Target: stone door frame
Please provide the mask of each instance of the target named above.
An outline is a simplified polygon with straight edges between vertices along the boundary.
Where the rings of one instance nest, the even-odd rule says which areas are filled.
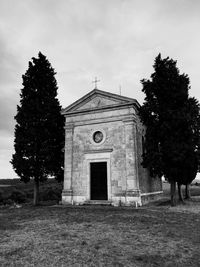
[[[91,180],[90,165],[91,163],[100,162],[106,162],[107,168],[107,188],[108,200],[106,201],[111,201],[112,197],[111,196],[111,172],[110,153],[90,153],[85,155],[86,162],[86,166],[87,184],[87,199],[90,200],[91,200]]]

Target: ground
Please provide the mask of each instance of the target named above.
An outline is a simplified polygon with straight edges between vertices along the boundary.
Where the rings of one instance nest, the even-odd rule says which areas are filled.
[[[200,243],[200,200],[198,196],[193,197],[193,201],[189,201],[184,205],[180,205],[174,208],[170,207],[165,194],[163,199],[159,201],[137,209],[129,207],[93,207],[89,206],[65,207],[59,205],[34,207],[30,204],[24,204],[21,206],[1,206],[0,211],[0,266],[134,266],[200,266],[200,255],[199,251]],[[197,188],[192,190],[197,192]]]

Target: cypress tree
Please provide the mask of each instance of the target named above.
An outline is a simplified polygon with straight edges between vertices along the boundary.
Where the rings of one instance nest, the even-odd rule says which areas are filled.
[[[34,181],[34,205],[38,205],[39,183],[47,180],[49,176],[57,178],[55,179],[61,180],[63,175],[63,158],[64,136],[64,120],[60,112],[61,111],[61,107],[57,98],[57,83],[55,77],[55,72],[48,60],[40,51],[37,58],[33,57],[26,72],[22,77],[23,81],[23,87],[21,90],[20,99],[20,103],[17,107],[17,113],[15,117],[16,122],[15,131],[15,138],[14,143],[15,153],[13,154],[11,162],[15,171],[23,182],[29,182],[32,178]]]
[[[185,197],[186,199],[190,198],[189,188],[189,184],[194,180],[199,169],[200,163],[200,110],[200,106],[198,100],[193,97],[192,98],[190,97],[187,104],[185,113],[189,128],[189,132],[188,137],[185,141],[185,146],[187,146],[187,150],[185,160],[181,169],[182,173],[180,181],[178,184],[179,190],[179,197],[182,201],[182,197],[181,186],[182,184],[185,185]]]
[[[163,176],[171,183],[171,204],[175,206],[175,199],[176,183],[181,184],[188,184],[196,176],[197,168],[197,152],[195,151],[195,147],[198,141],[199,133],[197,130],[192,130],[192,126],[194,129],[194,107],[192,111],[191,105],[192,101],[189,97],[189,90],[190,88],[188,75],[180,74],[175,61],[168,58],[162,59],[160,53],[156,58],[153,66],[155,71],[151,76],[150,80],[142,80],[143,89],[142,90],[145,94],[145,101],[140,111],[141,120],[147,127],[145,144],[146,148],[145,152],[143,155],[143,166],[149,168],[152,176]],[[196,107],[195,111],[199,114]],[[195,140],[195,135],[198,136]]]

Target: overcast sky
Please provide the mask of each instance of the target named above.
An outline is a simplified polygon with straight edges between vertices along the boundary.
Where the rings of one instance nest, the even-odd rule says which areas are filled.
[[[199,32],[200,26],[200,0],[194,0],[109,0],[0,0],[0,127],[0,178],[12,178],[16,176],[9,162],[14,151],[13,146],[16,107],[19,102],[19,94],[22,87],[22,76],[28,68],[28,61],[37,56],[40,50],[48,59],[57,73],[56,77],[58,84],[58,97],[62,106],[65,107],[92,90],[94,86],[91,81],[97,76],[101,80],[97,88],[114,93],[119,93],[119,87],[121,86],[122,95],[135,98],[142,104],[144,96],[142,92],[140,80],[144,78],[149,78],[153,70],[152,66],[155,58],[160,51],[162,57],[169,57],[176,60],[181,73],[185,73],[189,75],[191,83],[190,95],[200,99],[200,36]]]

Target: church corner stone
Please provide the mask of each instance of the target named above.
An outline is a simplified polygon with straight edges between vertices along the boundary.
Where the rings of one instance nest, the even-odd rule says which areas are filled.
[[[141,164],[142,146],[142,136],[144,136],[145,128],[141,123],[138,116],[138,111],[139,105],[137,100],[95,89],[62,111],[62,113],[65,117],[65,151],[64,174],[64,186],[62,194],[62,204],[73,205],[108,203],[115,206],[140,206],[162,193],[162,185],[160,179],[150,177],[148,170],[143,168]]]

